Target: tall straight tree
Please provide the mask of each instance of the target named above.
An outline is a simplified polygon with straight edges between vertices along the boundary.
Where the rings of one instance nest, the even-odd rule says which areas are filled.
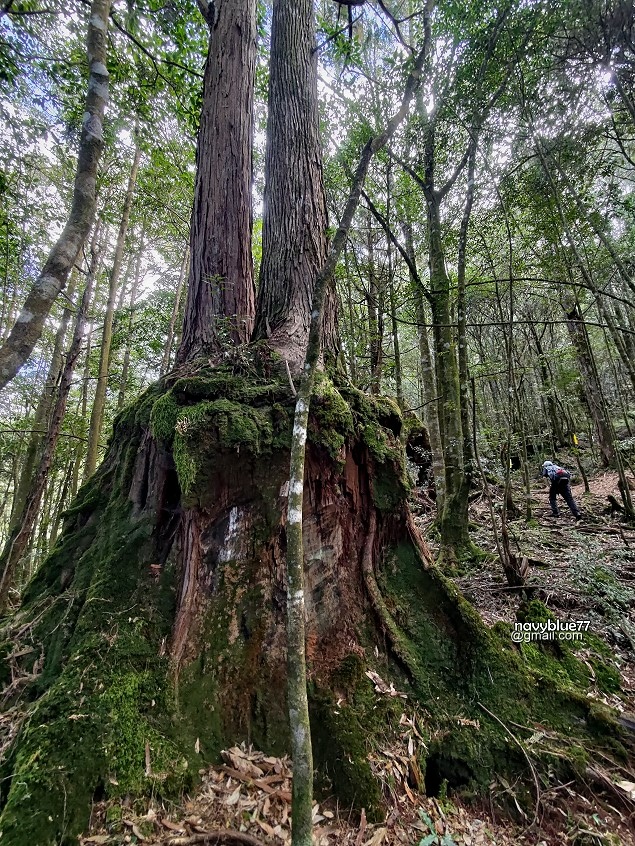
[[[0,389],[12,380],[29,357],[41,335],[44,323],[57,296],[64,287],[81,248],[88,236],[95,212],[97,169],[104,143],[103,134],[103,121],[109,93],[106,53],[110,0],[93,0],[90,10],[87,39],[89,78],[71,210],[65,227],[50,253],[41,272],[28,295],[21,311],[9,336],[0,348]]]
[[[208,4],[199,0],[199,5],[210,29],[209,49],[205,71],[202,112],[197,144],[195,195],[191,226],[191,253],[189,279],[182,336],[176,363],[182,363],[205,351],[218,351],[229,342],[236,344],[248,342],[253,328],[255,295],[251,246],[252,212],[251,185],[252,176],[253,106],[256,51],[256,0],[224,0]]]
[[[90,421],[85,470],[85,478],[93,474],[97,464],[98,452],[103,423],[110,363],[116,297],[118,293],[126,239],[141,155],[141,148],[137,142],[129,176],[110,276],[108,297],[102,334],[99,369]]]
[[[268,338],[272,347],[281,352],[293,370],[297,370],[303,361],[309,332],[314,282],[327,256],[327,214],[322,169],[317,88],[317,52],[315,48],[315,19],[312,0],[278,0],[274,3],[272,26],[263,223],[263,254],[261,263],[255,338]],[[335,297],[329,292],[323,327],[326,350],[336,347]]]

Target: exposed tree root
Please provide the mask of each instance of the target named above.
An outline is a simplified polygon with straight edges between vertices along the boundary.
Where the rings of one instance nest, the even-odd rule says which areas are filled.
[[[433,561],[430,550],[423,540],[420,530],[416,525],[411,511],[409,506],[406,506],[406,517],[407,527],[410,538],[418,553],[424,567],[428,567],[432,565]]]
[[[380,621],[382,627],[388,636],[393,652],[413,679],[417,676],[416,668],[417,662],[405,643],[402,633],[392,617],[375,578],[374,565],[374,550],[377,522],[375,510],[371,507],[369,519],[369,524],[362,554],[362,570],[365,584],[372,606]]]

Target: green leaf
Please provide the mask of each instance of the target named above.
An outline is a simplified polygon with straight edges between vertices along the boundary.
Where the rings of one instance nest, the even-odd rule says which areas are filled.
[[[435,828],[433,823],[429,815],[424,811],[420,808],[419,813],[421,818],[426,824],[431,831],[434,832]]]

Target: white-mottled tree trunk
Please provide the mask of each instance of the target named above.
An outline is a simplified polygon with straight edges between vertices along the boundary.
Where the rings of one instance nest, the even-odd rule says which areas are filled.
[[[110,0],[92,0],[87,37],[88,62],[90,70],[71,211],[66,226],[50,253],[38,278],[31,289],[8,337],[0,348],[0,389],[12,380],[29,357],[42,332],[44,323],[57,296],[64,287],[81,248],[88,236],[94,218],[98,162],[104,145],[103,134],[103,121],[109,94],[109,77],[106,65],[108,20],[110,11]]]

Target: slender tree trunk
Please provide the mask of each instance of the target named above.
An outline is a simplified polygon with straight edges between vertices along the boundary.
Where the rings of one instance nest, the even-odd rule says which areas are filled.
[[[21,523],[7,540],[0,559],[2,574],[0,581],[0,610],[5,609],[17,567],[29,543],[38,515],[62,425],[75,366],[81,348],[85,325],[87,308],[90,301],[92,280],[89,274],[77,314],[72,342],[66,357],[55,402],[51,416],[42,455],[25,507]]]
[[[368,317],[370,361],[370,392],[376,395],[381,394],[381,383],[383,359],[383,298],[380,292],[380,283],[377,272],[370,214],[367,219],[367,260],[368,288],[366,294]]]
[[[21,464],[20,477],[13,501],[11,518],[9,525],[9,532],[13,531],[17,524],[21,522],[29,491],[33,482],[33,478],[47,429],[49,415],[53,404],[63,362],[63,356],[64,344],[72,312],[72,307],[65,307],[56,336],[48,374],[35,413],[26,453]],[[68,298],[71,303],[75,292],[75,274],[72,273],[68,291]]]
[[[353,218],[357,208],[370,163],[374,154],[388,143],[406,116],[413,97],[420,83],[421,71],[426,58],[429,42],[427,38],[407,80],[400,108],[384,129],[365,144],[356,169],[342,217],[325,262],[317,275],[313,289],[309,335],[295,409],[289,483],[287,544],[288,616],[287,621],[289,654],[294,646],[298,651],[289,659],[288,690],[294,771],[292,814],[294,818],[292,846],[311,846],[312,752],[306,689],[304,606],[304,572],[302,515],[304,488],[305,449],[310,402],[324,338],[324,319],[329,289],[333,282],[336,266],[344,247]]]
[[[552,436],[556,445],[560,445],[565,443],[565,438],[562,426],[562,419],[557,407],[554,395],[555,389],[547,363],[546,355],[534,323],[532,321],[530,328],[538,356],[538,365],[542,389],[542,396],[545,399]]]
[[[167,338],[160,370],[160,375],[164,375],[169,369],[172,354],[172,350],[175,334],[175,329],[180,309],[183,287],[189,271],[190,250],[189,245],[184,249],[174,302],[169,325]]]
[[[0,348],[0,389],[12,380],[30,355],[42,332],[44,323],[53,303],[64,286],[81,248],[88,236],[95,212],[97,168],[103,145],[103,120],[108,97],[108,71],[106,67],[106,50],[110,0],[93,0],[90,10],[87,39],[87,49],[90,72],[71,210],[68,221],[31,290],[9,336]]]
[[[464,455],[464,439],[461,420],[460,380],[455,335],[452,324],[450,282],[446,267],[437,194],[429,189],[426,193],[429,249],[430,288],[435,349],[436,381],[438,396],[440,433],[443,446],[445,477],[445,490],[444,507],[440,519],[440,529],[444,553],[451,562],[470,545],[467,508],[469,488],[465,474]]]
[[[472,475],[476,471],[470,433],[470,409],[469,386],[470,382],[467,331],[466,300],[466,273],[468,232],[474,196],[476,153],[476,141],[474,136],[469,146],[466,195],[459,236],[457,282],[457,331],[460,396],[461,405],[460,409],[463,434],[464,463],[467,479],[467,485],[471,484]]]
[[[63,510],[68,497],[69,489],[71,484],[74,461],[72,460],[67,463],[63,479],[50,524],[50,530],[48,542],[50,550],[54,547],[57,539],[61,522]]]
[[[357,372],[357,352],[356,347],[357,333],[355,328],[357,323],[353,298],[353,291],[351,279],[351,272],[349,266],[349,252],[345,251],[344,256],[344,260],[346,284],[346,298],[349,342],[350,346],[348,352],[348,371],[353,384],[358,385]]]
[[[623,333],[616,323],[611,309],[607,304],[604,298],[598,291],[596,298],[600,315],[602,319],[608,327],[619,356],[628,375],[631,386],[631,394],[635,393],[635,344],[633,344],[633,339],[630,333]],[[621,313],[617,311],[616,316]]]
[[[135,268],[130,297],[129,305],[130,313],[127,330],[127,340],[121,372],[120,387],[117,404],[117,411],[121,410],[125,403],[125,397],[131,353],[131,339],[134,322],[134,311],[136,304],[141,278],[141,264],[145,243],[145,232],[142,231],[137,257],[136,256]]]
[[[394,373],[397,401],[401,408],[405,408],[405,402],[403,391],[401,353],[398,328],[395,277],[395,265],[393,257],[393,245],[391,239],[387,237],[387,266],[388,288],[394,360]],[[392,193],[392,163],[389,159],[386,172],[386,221],[389,231],[391,227]]]
[[[598,379],[586,326],[578,304],[573,294],[563,298],[563,306],[565,310],[568,330],[571,341],[576,352],[584,387],[583,393],[584,399],[594,424],[602,463],[607,467],[614,463],[616,456],[610,424],[606,417],[602,388]]]
[[[298,371],[304,359],[309,331],[314,281],[327,256],[327,208],[323,184],[317,89],[317,53],[315,49],[315,25],[312,0],[276,0],[273,5],[269,98],[263,226],[263,257],[261,263],[255,338],[268,338],[271,345],[283,355],[294,372]],[[324,333],[326,353],[337,351],[335,290],[330,290],[327,297]]]
[[[435,484],[437,514],[439,519],[443,511],[445,491],[445,471],[438,411],[439,407],[434,363],[431,354],[428,335],[422,283],[416,271],[416,260],[411,223],[404,223],[403,227],[407,254],[410,258],[409,267],[411,282],[415,298],[417,319],[423,402],[423,418],[429,434],[432,456],[432,467]]]
[[[251,184],[252,176],[253,108],[256,50],[256,0],[223,0],[219,3],[199,3],[210,29],[209,47],[205,71],[202,112],[197,144],[197,168],[191,230],[191,262],[183,328],[177,360],[180,364],[206,351],[218,352],[228,341],[234,344],[247,343],[253,328],[255,295],[251,246],[252,212]]]
[[[391,248],[389,243],[388,248],[389,259],[388,260],[389,266],[388,270],[389,276],[389,296],[394,362],[394,372],[396,396],[398,404],[401,408],[405,408],[405,400],[403,390],[403,381],[401,355],[398,326],[394,268],[392,262]]]
[[[100,439],[102,431],[109,371],[115,304],[123,260],[125,244],[141,155],[141,149],[137,144],[129,177],[118,234],[112,268],[110,276],[109,292],[103,327],[99,369],[90,422],[85,469],[85,478],[89,477],[96,470]]]

